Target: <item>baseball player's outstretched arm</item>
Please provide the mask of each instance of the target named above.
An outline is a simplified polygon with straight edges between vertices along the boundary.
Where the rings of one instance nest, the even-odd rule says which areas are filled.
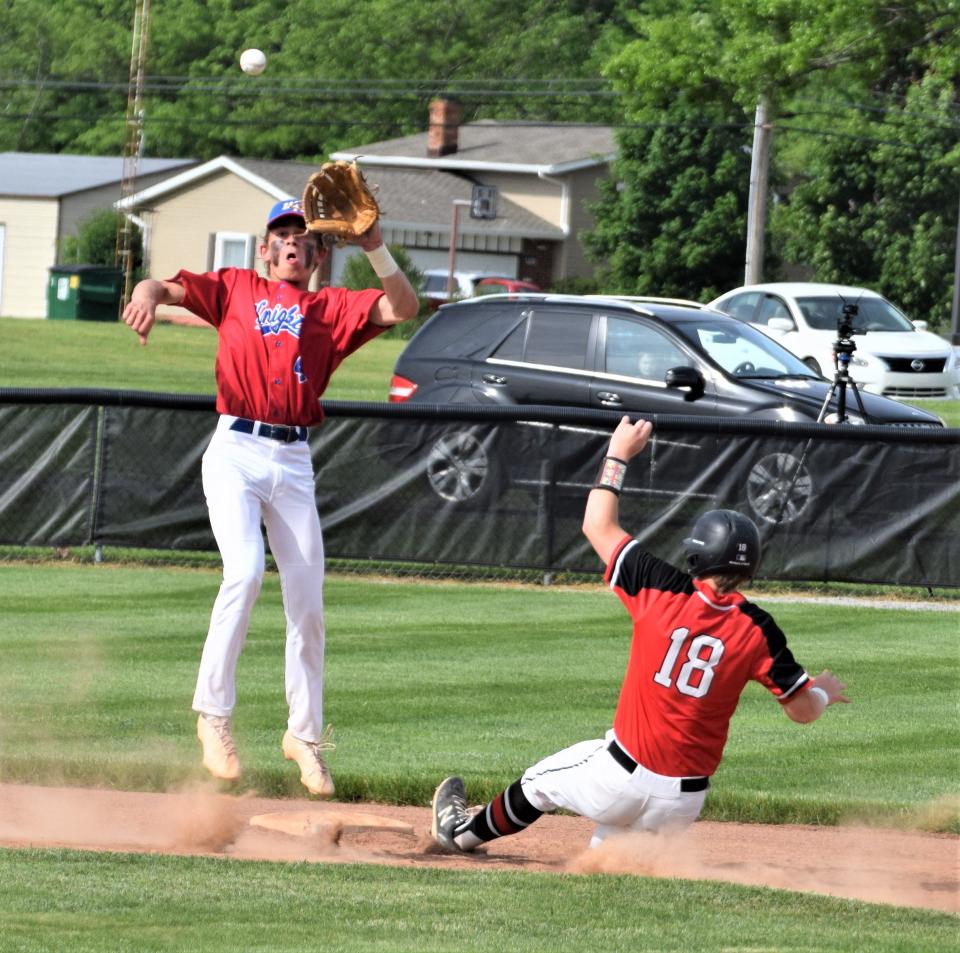
[[[811,682],[810,687],[803,691],[795,698],[785,703],[783,707],[787,716],[797,723],[809,723],[818,719],[829,705],[836,703],[850,704],[850,699],[844,694],[847,686],[829,670],[825,670]]]
[[[381,326],[390,326],[401,323],[415,316],[419,310],[419,300],[416,293],[402,269],[397,268],[393,273],[379,279],[385,294],[377,302],[371,312],[370,319],[372,323]],[[376,222],[364,235],[358,243],[365,252],[372,252],[385,245],[382,238],[379,222]]]
[[[184,290],[182,286],[173,282],[150,279],[144,279],[135,286],[130,300],[123,313],[123,321],[139,334],[141,345],[147,345],[147,338],[154,323],[156,306],[166,304],[179,304],[184,299]]]
[[[625,534],[619,523],[619,494],[603,487],[602,480],[600,484],[592,489],[588,495],[582,530],[604,564],[608,562],[616,547]],[[605,457],[626,464],[644,449],[652,433],[652,424],[640,418],[634,423],[625,415],[619,423],[611,438]]]

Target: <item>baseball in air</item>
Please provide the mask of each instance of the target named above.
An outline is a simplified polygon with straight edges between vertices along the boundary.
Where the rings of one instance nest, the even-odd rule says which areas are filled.
[[[258,75],[264,72],[266,65],[266,58],[264,54],[261,50],[254,48],[245,50],[241,55],[240,60],[241,69],[246,73],[253,75]]]

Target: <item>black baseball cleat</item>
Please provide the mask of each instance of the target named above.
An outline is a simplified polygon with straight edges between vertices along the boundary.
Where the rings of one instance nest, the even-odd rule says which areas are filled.
[[[431,838],[443,849],[448,852],[457,852],[462,849],[454,842],[454,834],[457,828],[469,820],[467,808],[464,781],[459,777],[453,776],[445,779],[437,788],[433,796],[432,809]]]

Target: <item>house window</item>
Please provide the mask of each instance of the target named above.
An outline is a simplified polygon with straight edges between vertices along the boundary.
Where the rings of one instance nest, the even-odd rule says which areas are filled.
[[[215,233],[213,270],[226,267],[249,268],[253,266],[253,260],[255,236],[246,233],[226,232]]]

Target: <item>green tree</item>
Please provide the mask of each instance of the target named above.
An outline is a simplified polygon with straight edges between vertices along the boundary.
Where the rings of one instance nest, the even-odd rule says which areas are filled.
[[[743,122],[751,125],[754,108],[761,97],[767,102],[776,131],[773,158],[781,180],[810,180],[812,189],[834,189],[837,195],[868,188],[860,164],[843,160],[864,151],[840,140],[840,134],[865,136],[864,124],[838,119],[836,111],[817,106],[818,99],[860,98],[876,92],[904,94],[927,75],[949,77],[954,89],[960,65],[960,48],[956,42],[960,11],[955,1],[917,0],[905,5],[881,0],[770,0],[750,4],[737,0],[649,0],[631,20],[633,35],[608,62],[605,71],[620,92],[627,121],[641,124],[659,110],[665,121],[678,124],[677,114],[701,108],[708,118],[739,108]],[[596,232],[602,238],[607,226],[628,226],[632,214],[663,205],[665,185],[646,173],[646,162],[623,166],[619,204],[608,190]],[[926,218],[913,210],[911,190],[890,190],[876,206],[875,229],[895,231],[907,220],[915,224],[926,249],[955,217],[956,200]],[[613,270],[622,284],[629,284],[631,267],[642,268],[651,256],[634,243],[667,241],[674,218],[667,213],[659,220],[645,222],[650,231],[625,236],[632,248],[613,249],[611,237],[593,243],[598,253],[614,255]],[[709,256],[692,250],[693,238],[678,242],[675,257],[654,256],[667,269],[657,273],[660,285],[646,289],[664,294],[669,289],[697,287],[697,269]],[[748,179],[744,173],[739,183],[725,179],[726,169],[712,163],[725,152],[687,157],[699,164],[707,190],[715,177],[730,184],[727,210],[739,219],[726,235],[738,234],[741,259],[746,231],[745,209]],[[849,247],[851,257],[872,255],[867,241],[849,241],[864,234],[844,203],[833,203],[821,224],[836,241]],[[808,266],[816,278],[837,277],[843,256],[820,249],[811,261],[811,247],[784,239],[772,244],[792,256],[794,265]],[[925,175],[937,177],[948,173],[952,163],[943,151],[926,159]],[[835,161],[809,174],[828,136],[836,139]],[[892,283],[888,272],[902,263],[902,248],[875,271],[882,286]],[[946,271],[924,277],[940,288],[950,284]],[[651,273],[637,269],[635,283],[647,284]],[[786,229],[789,217],[777,213],[774,227]],[[812,234],[814,211],[807,211],[807,235]],[[844,278],[870,271],[865,263]],[[714,271],[702,283],[705,294],[714,278]],[[872,126],[871,138],[884,138]],[[630,154],[629,141],[621,149]]]
[[[126,79],[129,69],[132,4],[126,0],[61,0],[55,5],[45,5],[34,0],[8,0],[0,6],[0,77],[3,82],[0,116],[0,147],[11,151],[117,153],[122,146],[126,95]],[[102,84],[123,79],[123,89],[104,89]]]
[[[824,136],[787,204],[778,211],[774,230],[787,260],[806,262],[819,280],[864,284],[892,299],[913,318],[926,319],[934,330],[948,331],[960,188],[960,111],[956,85],[930,73],[909,87],[902,102],[888,101],[878,121],[860,116],[846,122],[841,136]]]
[[[339,282],[343,287],[353,290],[360,290],[379,287],[380,281],[365,255],[358,252],[348,256]],[[398,266],[406,275],[414,289],[420,288],[424,275],[413,263],[409,255],[404,248],[398,245],[390,245],[389,249]],[[413,320],[405,322],[396,328],[396,333],[405,338],[411,337],[419,327],[433,312],[422,297],[418,314]]]
[[[406,0],[289,0],[167,0],[152,5],[144,98],[146,155],[207,159],[222,153],[262,158],[318,159],[334,150],[424,129],[430,99],[443,92],[460,97],[467,121],[480,117],[518,119],[607,120],[616,113],[611,97],[597,94],[601,57],[612,49],[611,37],[627,22],[617,14],[622,0],[534,0],[518,7],[512,0],[449,0],[445,3],[411,3]],[[117,155],[124,143],[133,7],[131,0],[4,0],[0,5],[0,149]],[[251,45],[263,49],[269,58],[266,72],[258,78],[242,74],[237,66],[240,52]],[[606,45],[592,47],[602,36]]]
[[[766,0],[750,3],[739,0],[649,0],[632,22],[637,34],[609,63],[606,71],[636,99],[656,106],[671,102],[679,90],[704,102],[733,101],[752,113],[760,95],[768,96],[774,115],[819,75],[827,74],[834,89],[860,82],[869,84],[892,67],[909,82],[933,67],[941,72],[957,63],[956,31],[960,23],[960,11],[953,0],[911,0],[910,4],[881,0]]]
[[[739,282],[743,272],[743,248],[746,199],[743,182],[748,178],[750,159],[745,150],[746,133],[717,108],[705,106],[695,108],[679,101],[665,111],[648,114],[656,121],[618,134],[618,157],[613,166],[611,178],[600,183],[601,200],[594,208],[597,226],[584,236],[587,248],[602,264],[601,285],[604,292],[709,299]]]

